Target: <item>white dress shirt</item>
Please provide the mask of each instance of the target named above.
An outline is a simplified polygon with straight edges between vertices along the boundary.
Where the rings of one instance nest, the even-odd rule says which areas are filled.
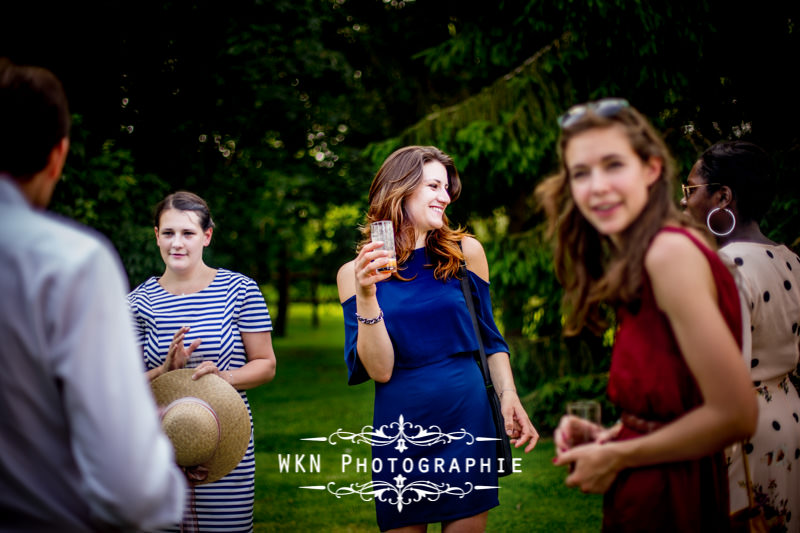
[[[160,429],[156,407],[144,374],[141,356],[133,335],[132,322],[125,300],[127,286],[119,260],[106,240],[74,223],[32,208],[11,179],[0,175],[0,399],[0,530],[79,531],[151,529],[181,521],[186,483],[174,460],[172,446]]]

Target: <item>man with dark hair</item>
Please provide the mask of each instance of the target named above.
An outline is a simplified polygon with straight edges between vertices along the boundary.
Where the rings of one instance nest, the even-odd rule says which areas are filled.
[[[60,177],[69,147],[70,118],[65,94],[58,78],[43,68],[18,66],[0,57],[0,305],[0,531],[107,531],[156,528],[180,521],[184,505],[185,478],[174,464],[172,445],[160,429],[154,400],[146,383],[125,297],[127,284],[118,258],[109,244],[98,235],[74,223],[43,212]]]

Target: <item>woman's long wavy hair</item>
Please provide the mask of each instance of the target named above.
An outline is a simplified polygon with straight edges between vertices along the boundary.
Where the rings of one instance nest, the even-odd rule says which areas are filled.
[[[399,272],[414,250],[416,237],[414,225],[406,209],[406,200],[421,185],[424,165],[431,162],[439,162],[445,167],[448,180],[448,191],[452,203],[459,197],[461,190],[461,183],[458,172],[451,157],[434,146],[407,146],[392,153],[384,162],[373,180],[369,193],[369,206],[365,223],[360,229],[363,237],[358,246],[358,250],[371,241],[370,224],[375,221],[384,220],[391,220],[394,226],[397,261],[400,267],[392,276],[401,280],[405,280]],[[451,229],[447,217],[443,214],[443,224],[441,228],[428,232],[425,246],[428,260],[433,265],[435,278],[445,280],[451,277],[457,277],[460,265],[464,258],[460,245],[461,239],[468,234],[462,227]]]
[[[555,237],[554,269],[564,289],[563,306],[566,315],[564,335],[577,335],[586,327],[597,334],[608,326],[602,306],[606,302],[615,306],[631,304],[639,300],[644,270],[644,256],[653,238],[667,221],[684,226],[691,225],[687,217],[681,216],[674,202],[673,190],[676,179],[674,162],[663,140],[646,118],[633,108],[627,106],[612,116],[600,116],[590,111],[562,131],[558,147],[561,168],[558,173],[544,180],[536,189],[536,196],[547,217],[549,238]],[[565,158],[567,145],[576,136],[589,130],[620,126],[626,134],[634,151],[644,163],[655,157],[663,162],[661,174],[650,187],[648,200],[641,214],[623,233],[620,246],[616,248],[607,236],[600,234],[584,217],[576,206],[571,194],[569,170]]]

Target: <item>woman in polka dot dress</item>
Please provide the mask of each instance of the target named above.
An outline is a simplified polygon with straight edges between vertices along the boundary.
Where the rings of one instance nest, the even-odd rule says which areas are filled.
[[[751,315],[752,348],[751,373],[759,403],[759,419],[757,431],[744,445],[752,477],[755,500],[763,509],[772,531],[800,532],[800,398],[788,375],[797,370],[800,341],[800,258],[785,246],[772,242],[763,235],[758,223],[772,202],[773,176],[769,158],[763,150],[751,143],[732,141],[717,144],[706,150],[692,168],[681,204],[692,217],[706,224],[721,246],[720,253],[732,260],[741,276],[741,296]],[[731,511],[747,506],[741,451],[737,447],[729,456]]]

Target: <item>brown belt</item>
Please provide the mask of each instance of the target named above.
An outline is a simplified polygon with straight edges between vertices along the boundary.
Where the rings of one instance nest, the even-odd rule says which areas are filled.
[[[666,422],[655,421],[643,419],[629,413],[623,413],[620,418],[623,425],[639,433],[645,434],[650,433],[666,425]]]

